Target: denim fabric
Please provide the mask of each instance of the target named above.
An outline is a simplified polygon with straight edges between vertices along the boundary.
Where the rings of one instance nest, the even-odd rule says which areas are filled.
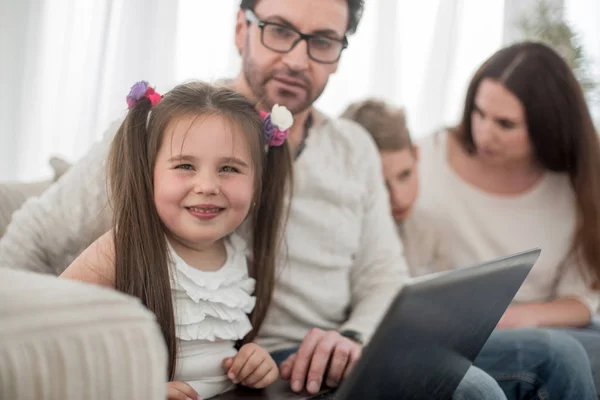
[[[571,335],[581,343],[588,355],[595,384],[598,397],[600,399],[600,327],[595,323],[583,329],[557,329]]]
[[[471,366],[455,391],[452,400],[473,400],[477,399],[488,400],[508,400],[504,392],[500,387],[497,381],[478,367]]]
[[[298,349],[297,346],[296,348],[292,348],[275,351],[270,353],[271,356],[277,365],[281,364],[284,361],[291,355],[295,353]]]
[[[569,334],[551,329],[515,329],[513,330],[497,330],[489,338],[474,364],[496,380],[509,399],[537,399],[544,400],[565,399],[596,400],[596,392],[588,357],[582,345]]]

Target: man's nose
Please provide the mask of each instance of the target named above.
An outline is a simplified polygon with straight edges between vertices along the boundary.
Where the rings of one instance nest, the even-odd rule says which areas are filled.
[[[285,65],[291,70],[296,72],[301,71],[305,71],[308,67],[310,60],[308,54],[308,43],[304,40],[300,40],[294,47],[290,52],[284,54],[282,59]]]

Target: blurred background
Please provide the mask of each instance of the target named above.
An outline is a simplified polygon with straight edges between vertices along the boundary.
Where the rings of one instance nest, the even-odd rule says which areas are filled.
[[[0,181],[44,179],[52,174],[48,161],[53,155],[74,163],[100,138],[110,122],[124,115],[126,108],[125,97],[132,83],[144,78],[163,93],[179,82],[191,79],[213,80],[235,76],[239,68],[239,57],[233,44],[234,24],[240,0],[0,0]],[[317,106],[329,115],[338,115],[348,103],[369,96],[378,96],[406,108],[413,137],[423,136],[458,120],[465,90],[476,67],[501,46],[527,37],[550,42],[571,62],[586,89],[596,121],[600,121],[600,106],[597,83],[600,77],[600,0],[367,0],[363,19],[342,57],[338,71],[330,81]]]

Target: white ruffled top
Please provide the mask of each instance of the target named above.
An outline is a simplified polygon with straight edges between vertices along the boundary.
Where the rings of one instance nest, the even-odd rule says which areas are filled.
[[[205,399],[226,391],[233,387],[221,366],[223,359],[237,354],[234,346],[236,341],[243,338],[252,328],[248,315],[254,309],[255,301],[253,294],[255,287],[255,280],[249,277],[247,261],[248,250],[245,242],[240,236],[232,234],[225,241],[227,255],[225,264],[218,270],[206,272],[190,266],[169,246],[172,263],[172,292],[175,314],[176,334],[179,344],[175,379],[187,382]]]

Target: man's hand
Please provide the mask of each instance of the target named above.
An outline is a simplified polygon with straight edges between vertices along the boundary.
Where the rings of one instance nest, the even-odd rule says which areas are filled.
[[[305,381],[307,391],[312,394],[316,394],[320,389],[324,379],[328,387],[337,387],[356,364],[361,355],[362,346],[342,336],[337,331],[323,331],[314,327],[305,337],[297,353],[293,354],[281,364],[280,371],[282,379],[291,380],[291,387],[293,391],[298,392],[302,391]],[[328,368],[327,377],[325,373]]]
[[[273,383],[278,379],[279,373],[276,364],[270,355],[266,350],[254,343],[248,343],[241,347],[236,356],[224,359],[222,365],[227,374],[228,378],[233,382],[248,387],[259,389],[263,388]]]

